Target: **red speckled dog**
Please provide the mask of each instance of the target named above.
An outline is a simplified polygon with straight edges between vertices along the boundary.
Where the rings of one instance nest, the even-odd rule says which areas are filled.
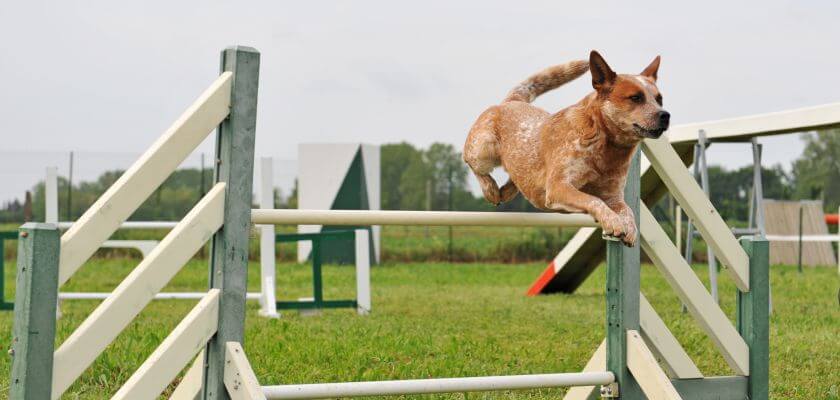
[[[662,97],[656,85],[660,60],[658,56],[638,75],[616,74],[596,51],[591,51],[590,61],[575,61],[549,68],[534,75],[513,89],[501,104],[493,106],[482,113],[470,130],[463,152],[464,159],[480,182],[485,198],[494,204],[511,200],[520,192],[538,209],[562,212],[586,212],[599,222],[605,235],[619,238],[627,245],[633,246],[638,238],[633,212],[622,199],[629,164],[642,138],[658,138],[668,128],[670,116],[662,107]],[[529,104],[538,96],[584,74],[590,69],[594,91],[577,103],[554,114]],[[496,166],[502,166],[510,176],[509,181],[500,188],[490,174]]]

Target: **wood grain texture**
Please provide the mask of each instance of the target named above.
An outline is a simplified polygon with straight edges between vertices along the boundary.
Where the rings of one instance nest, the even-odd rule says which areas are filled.
[[[219,228],[223,223],[224,184],[219,182],[205,196],[161,242],[120,284],[82,323],[60,347],[55,353],[55,372],[53,383],[53,397],[60,396],[132,320],[174,276],[183,266],[208,240]]]
[[[191,359],[202,350],[211,336],[215,334],[217,328],[220,291],[212,288],[205,296],[185,317],[118,391],[111,400],[153,400],[157,398]]]
[[[222,74],[130,168],[64,233],[61,239],[61,252],[59,285],[64,284],[80,267],[160,185],[229,113],[230,95],[232,78],[231,74]]]

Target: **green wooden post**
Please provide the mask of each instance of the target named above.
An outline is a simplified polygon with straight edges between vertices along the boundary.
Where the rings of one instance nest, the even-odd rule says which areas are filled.
[[[312,244],[312,263],[313,285],[313,298],[316,308],[321,308],[323,301],[322,267],[322,254],[321,237],[314,237],[311,242]]]
[[[748,394],[750,400],[763,400],[769,398],[769,272],[769,243],[765,238],[749,237],[744,237],[739,240],[750,258],[749,282],[750,292],[737,292],[737,323],[739,332],[749,346],[749,373]]]
[[[639,330],[640,264],[640,246],[638,242],[634,247],[628,247],[615,240],[607,240],[607,275],[606,296],[607,310],[606,314],[607,324],[606,331],[607,369],[616,375],[620,397],[624,399],[645,399],[644,395],[627,367],[627,330]],[[638,149],[632,160],[627,177],[625,191],[625,201],[634,212],[637,227],[639,226],[640,190],[640,154]]]
[[[236,46],[223,50],[221,58],[221,70],[233,72],[230,116],[220,124],[217,134],[215,182],[226,182],[224,214],[224,225],[214,236],[212,242],[210,276],[211,287],[221,289],[218,332],[208,344],[206,354],[207,359],[203,399],[229,399],[224,383],[225,343],[230,341],[243,343],[248,259],[248,248],[252,198],[252,190],[258,83],[260,56],[256,50],[248,47]]]
[[[58,266],[60,242],[59,232],[55,224],[27,223],[21,227],[19,235],[16,289],[13,335],[10,353],[13,358],[12,362],[10,388],[10,399],[50,399],[51,397],[58,286]]]

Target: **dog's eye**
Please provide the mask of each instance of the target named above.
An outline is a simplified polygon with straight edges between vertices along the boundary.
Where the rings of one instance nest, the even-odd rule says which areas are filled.
[[[629,96],[629,99],[634,102],[637,103],[642,103],[644,100],[644,95],[641,93],[636,93],[636,94]]]
[[[657,96],[655,98],[656,102],[661,106],[663,105],[663,100],[661,94],[657,94]]]

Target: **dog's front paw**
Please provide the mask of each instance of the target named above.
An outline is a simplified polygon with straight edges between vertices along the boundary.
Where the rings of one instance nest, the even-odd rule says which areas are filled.
[[[629,220],[625,219],[623,229],[625,233],[621,239],[623,243],[629,247],[633,247],[636,243],[638,236],[638,230],[635,223],[634,219],[630,218]]]

